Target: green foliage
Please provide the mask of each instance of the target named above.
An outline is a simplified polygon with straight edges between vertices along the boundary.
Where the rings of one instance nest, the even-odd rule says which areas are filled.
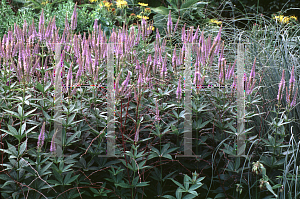
[[[2,4],[0,8],[0,16],[2,20],[0,22],[0,37],[1,39],[6,32],[7,34],[8,29],[12,27],[14,27],[13,26],[15,22],[16,18],[15,14],[9,5],[8,6],[5,0],[2,0]]]
[[[187,116],[182,102],[174,98],[179,78],[172,69],[172,65],[167,61],[168,76],[163,81],[154,75],[156,83],[152,88],[145,83],[141,91],[129,90],[135,95],[127,98],[123,96],[116,97],[115,124],[116,153],[120,158],[97,157],[107,153],[107,122],[106,93],[99,88],[80,88],[71,95],[69,89],[63,93],[62,108],[62,150],[64,157],[51,156],[48,149],[55,133],[53,128],[58,119],[55,115],[54,88],[50,80],[39,82],[47,72],[53,70],[51,66],[46,69],[38,68],[33,76],[39,76],[39,81],[24,83],[16,82],[16,74],[10,70],[5,62],[1,62],[0,105],[1,129],[1,150],[3,171],[0,175],[0,187],[3,198],[27,198],[122,198],[126,199],[153,198],[242,198],[299,198],[299,185],[298,181],[299,164],[299,103],[294,107],[289,107],[285,99],[279,104],[276,99],[282,68],[290,78],[291,65],[295,65],[296,86],[299,74],[298,22],[284,23],[256,14],[252,19],[248,17],[242,18],[251,24],[255,21],[256,25],[238,30],[233,24],[241,19],[223,20],[226,61],[233,63],[235,58],[229,55],[235,50],[230,43],[238,40],[252,43],[246,48],[245,61],[245,72],[249,72],[256,57],[257,63],[255,80],[260,80],[253,92],[245,97],[245,130],[246,140],[245,155],[238,151],[236,143],[237,127],[235,123],[237,106],[234,92],[227,88],[205,88],[192,90],[192,129],[194,157],[178,157],[184,153],[185,120]],[[125,80],[128,71],[134,72],[127,89],[136,89],[137,74],[135,58],[142,64],[147,65],[147,56],[156,50],[150,37],[135,47],[136,52],[129,52],[128,57],[116,56],[115,71],[120,83]],[[179,16],[194,23],[201,20],[202,9],[194,10],[205,5],[191,0],[181,2],[169,1],[169,8],[159,7],[152,10],[158,13],[154,18],[159,27],[159,15],[166,21],[169,9],[173,12],[173,26]],[[95,10],[91,13],[87,13],[87,8],[78,9],[78,27],[75,32],[92,31],[95,17],[105,30],[110,31],[114,21],[105,10]],[[55,8],[46,5],[44,12],[46,20],[55,15],[57,26],[62,34],[66,14],[69,22],[74,8],[74,3],[70,1]],[[9,27],[25,18],[28,24],[32,18],[39,18],[32,10],[26,14],[27,8],[22,8],[19,17],[7,23]],[[65,65],[68,71],[73,62],[73,75],[79,67],[72,53],[67,51]],[[100,61],[98,80],[102,83],[106,81],[106,63]],[[41,148],[37,150],[37,143],[44,121],[46,126],[44,144]],[[214,76],[206,81],[216,78],[219,54],[209,69]],[[170,59],[173,46],[171,42],[166,45],[166,57]],[[45,48],[39,55],[43,58],[52,56]],[[4,13],[13,16],[8,7],[3,7]],[[89,71],[85,70],[84,80],[89,80]],[[196,59],[195,52],[192,56],[192,65]],[[183,66],[178,65],[179,72]],[[216,29],[211,27],[211,33]],[[40,65],[44,65],[44,58]],[[7,84],[12,81],[12,85]]]
[[[171,11],[171,16],[173,24],[173,29],[179,17],[180,19],[178,25],[179,31],[180,33],[181,28],[185,23],[187,28],[188,27],[192,26],[196,28],[199,24],[201,27],[206,23],[208,22],[207,17],[204,13],[204,7],[209,3],[207,2],[195,0],[180,1],[174,0],[167,0],[168,4],[168,7],[160,6],[155,8],[153,7],[149,7],[154,11],[155,15],[153,17],[154,22],[154,26],[158,28],[160,32],[160,33],[163,37],[167,31],[166,26],[168,20],[169,10]]]

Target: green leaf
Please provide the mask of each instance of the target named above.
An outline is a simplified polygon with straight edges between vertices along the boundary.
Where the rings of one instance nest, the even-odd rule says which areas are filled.
[[[71,124],[74,119],[76,115],[76,113],[72,114],[68,119],[67,124],[68,126],[71,125]]]
[[[133,188],[131,186],[125,183],[119,183],[114,185],[119,186],[123,188]]]
[[[277,198],[277,193],[276,195],[269,183],[267,183],[269,182],[265,183],[267,189]]]
[[[197,189],[202,186],[202,183],[198,184],[200,183],[196,184],[193,184],[189,189],[189,191],[193,191]]]
[[[60,174],[55,170],[57,169],[53,169],[53,173],[56,179],[59,181],[60,185],[63,185],[63,179],[61,175],[62,174]]]
[[[28,114],[30,114],[35,111],[36,111],[37,107],[36,109],[34,109],[26,113],[25,114],[24,116],[26,117],[30,115]]]
[[[21,145],[20,147],[19,156],[21,156],[24,152],[26,150],[27,144],[27,138]]]
[[[40,175],[45,175],[49,173],[47,172],[52,173],[50,171],[46,172],[50,167],[53,163],[54,162],[49,162],[48,164],[41,169]]]
[[[178,182],[171,178],[170,178],[174,183],[182,189],[185,190],[184,186],[182,185]]]
[[[11,114],[13,114],[13,116],[18,118],[19,120],[21,117],[18,113],[11,111],[3,109],[5,111]]]
[[[77,179],[80,175],[78,175],[80,174],[76,175],[72,177],[67,181],[66,182],[65,184],[70,185],[70,183],[71,183]],[[70,171],[70,173],[71,173],[71,172]]]
[[[164,15],[168,15],[169,14],[169,10],[163,6],[161,6],[154,8],[155,7],[151,7],[151,11],[152,10],[157,13]]]
[[[137,184],[136,187],[142,187],[150,185],[149,184],[149,182],[141,182]]]
[[[20,130],[21,130],[20,135],[23,135],[26,128],[26,121],[23,125],[22,123],[22,126]]]
[[[36,88],[43,93],[44,92],[44,88],[43,85],[38,82]]]
[[[175,195],[176,195],[176,199],[181,199],[182,197],[182,191],[184,191],[179,188],[177,188]]]
[[[193,6],[193,4],[197,4],[195,3],[199,2],[199,0],[187,0],[181,5],[180,9],[185,9],[189,8]],[[208,2],[203,2],[203,4],[208,4]]]
[[[8,125],[8,128],[10,132],[14,135],[19,135],[19,134],[15,128],[10,125]]]
[[[68,185],[68,181],[70,180],[72,173],[73,172],[68,172],[64,179],[64,185]]]
[[[183,199],[192,199],[196,197],[196,196],[192,194],[190,194],[186,195]]]
[[[188,190],[189,188],[189,186],[191,179],[188,175],[185,175],[184,178],[184,182],[185,190]]]
[[[162,198],[175,199],[177,199],[173,196],[169,195],[164,195],[166,196],[161,196]]]
[[[78,131],[77,132],[72,135],[72,136],[67,139],[66,146],[68,146],[72,143],[76,142],[77,141],[73,141],[77,135],[81,133],[82,132]]]
[[[51,120],[51,117],[47,114],[49,113],[46,113],[43,109],[42,111],[47,120]]]
[[[19,115],[23,117],[23,111],[21,110],[23,110],[21,106],[19,104],[18,107],[18,111]]]

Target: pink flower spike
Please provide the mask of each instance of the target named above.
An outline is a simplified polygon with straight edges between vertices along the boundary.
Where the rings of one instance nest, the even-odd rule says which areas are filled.
[[[280,101],[281,100],[283,95],[282,96],[285,85],[285,79],[284,72],[285,72],[283,69],[281,81],[279,85],[278,95],[277,96],[277,100]]]
[[[293,66],[290,79],[289,83],[291,84],[291,83],[295,82],[294,71],[294,66]]]
[[[45,136],[45,123],[44,121],[39,137],[38,136],[37,148],[40,149],[41,149],[42,145],[43,147]]]
[[[291,103],[291,107],[295,106],[296,102],[297,95],[298,91],[298,89],[297,87],[295,94]]]
[[[169,12],[167,26],[167,30],[168,34],[172,34],[171,33],[173,27],[171,26],[173,25],[172,22],[171,13],[171,9]]]
[[[52,138],[50,148],[50,152],[54,153],[56,151],[55,140],[56,134],[55,132]]]
[[[256,61],[256,57],[255,57],[252,69],[251,68],[250,78],[253,77],[251,78],[255,78],[255,67]]]
[[[173,33],[173,37],[177,29],[180,17],[179,17],[174,28]]]

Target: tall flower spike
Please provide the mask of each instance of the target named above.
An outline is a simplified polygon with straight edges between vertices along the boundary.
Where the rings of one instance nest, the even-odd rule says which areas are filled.
[[[171,9],[169,12],[167,26],[167,30],[168,34],[172,34],[172,30],[173,26],[171,15]]]
[[[293,101],[291,103],[291,107],[295,106],[296,105],[296,101],[298,90],[298,89],[297,87],[295,94],[293,98]]]
[[[53,136],[51,142],[50,148],[50,152],[54,153],[56,150],[55,142],[55,138],[57,133],[57,131],[56,131]]]
[[[185,27],[186,24],[184,24],[184,26],[182,28],[182,34],[181,38],[182,42],[185,42],[186,38]]]
[[[173,32],[173,36],[174,36],[177,29],[180,17],[179,15],[179,17],[174,28]]]
[[[140,87],[140,86],[142,83],[142,74],[140,72],[139,76],[138,81],[137,83],[139,87]]]
[[[131,73],[132,72],[128,71],[128,74],[125,80],[122,84],[122,90],[121,88],[122,92],[124,92],[130,80]]]
[[[40,16],[39,27],[39,35],[41,42],[44,38],[44,12],[42,8],[42,12]]]
[[[76,29],[77,25],[77,11],[76,13],[77,6],[77,2],[76,2],[72,16],[71,21],[71,29],[74,30]]]
[[[41,149],[42,145],[43,147],[45,136],[45,122],[44,122],[40,133],[38,138],[37,147],[39,149]]]
[[[288,103],[290,103],[292,96],[292,95],[294,88],[295,77],[294,76],[294,66],[293,66],[290,79],[289,84],[290,84],[289,87],[289,96],[287,96],[288,99]]]
[[[178,82],[178,85],[176,93],[176,97],[179,101],[181,98],[182,93],[181,84],[181,75]]]

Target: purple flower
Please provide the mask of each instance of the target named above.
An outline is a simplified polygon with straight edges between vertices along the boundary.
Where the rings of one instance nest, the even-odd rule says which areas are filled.
[[[140,72],[139,76],[138,81],[137,83],[139,87],[140,87],[140,86],[142,83],[142,74]]]
[[[177,57],[176,54],[176,45],[175,43],[175,47],[173,51],[172,64],[175,68],[175,66]]]
[[[298,91],[298,88],[297,88],[292,102],[291,103],[291,107],[295,106],[296,102],[297,95]]]
[[[221,71],[219,75],[219,78],[220,86],[223,82],[223,67],[225,66],[222,66],[221,69]]]
[[[42,12],[40,16],[39,27],[39,32],[40,40],[42,41],[44,37],[44,12],[42,8]]]
[[[290,82],[289,89],[289,95],[286,96],[286,99],[289,104],[290,102],[292,97],[292,93],[294,89],[294,84],[295,80],[294,73],[294,66],[293,66],[290,79],[289,84]]]
[[[173,35],[173,37],[177,29],[180,17],[179,17],[174,28]]]
[[[69,30],[69,24],[67,14],[66,12],[65,23],[65,29],[67,33]]]
[[[200,76],[200,75],[199,71],[197,71],[195,72],[194,81],[194,85],[199,86],[197,84],[197,80],[198,78],[196,77]]]
[[[122,91],[124,91],[128,84],[130,80],[131,73],[132,72],[128,71],[128,74],[125,80],[122,84]]]
[[[115,83],[114,84],[114,88],[116,92],[116,95],[118,95],[119,91],[120,93],[119,88],[119,80],[123,69],[121,69],[119,74],[117,78]]]
[[[290,79],[289,84],[290,82],[290,84],[295,82],[294,71],[294,66],[293,66]]]
[[[184,41],[185,43],[186,39],[185,26],[187,24],[184,24],[184,26],[182,28],[182,34],[181,39],[183,43]]]
[[[178,82],[178,85],[176,93],[176,97],[179,101],[181,98],[182,91],[181,86],[181,75]]]
[[[159,43],[160,36],[158,28],[156,30],[156,43]]]
[[[172,29],[173,25],[171,15],[171,9],[169,12],[167,26],[167,30],[168,34],[171,34]]]
[[[55,141],[56,133],[58,132],[55,132],[52,138],[50,148],[50,152],[54,153],[56,150]]]
[[[256,60],[256,56],[255,58],[251,72],[250,77],[251,79],[251,77],[254,78],[255,78],[255,68]]]
[[[72,16],[71,21],[71,29],[74,30],[76,29],[77,25],[77,14],[76,10],[77,6],[77,2],[76,2]]]
[[[235,61],[230,71],[228,78],[229,80],[234,74],[234,68],[236,64],[236,61]]]
[[[136,60],[136,68],[134,69],[138,70],[141,69],[140,65],[138,60]]]
[[[44,122],[39,136],[38,139],[37,145],[38,147],[36,148],[41,149],[42,145],[43,147],[45,136],[45,122]]]
[[[151,64],[152,60],[151,54],[149,54],[147,60],[147,65],[149,66]]]

